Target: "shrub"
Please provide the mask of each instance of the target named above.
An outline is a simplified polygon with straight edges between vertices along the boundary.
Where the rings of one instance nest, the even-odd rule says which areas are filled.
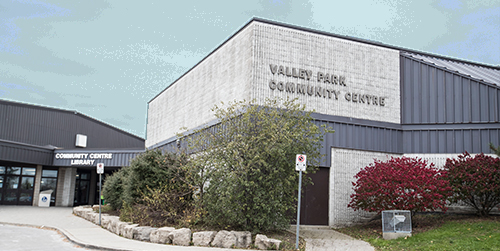
[[[213,110],[220,123],[213,127],[204,128],[195,132],[191,137],[190,146],[196,151],[200,152],[191,162],[193,169],[199,169],[198,173],[204,175],[208,179],[201,179],[197,182],[200,189],[203,208],[206,212],[205,222],[224,228],[240,229],[254,231],[268,231],[288,228],[296,206],[298,183],[298,174],[295,170],[295,156],[299,153],[307,154],[308,164],[308,172],[313,172],[321,156],[319,152],[323,135],[332,130],[323,130],[314,123],[310,112],[306,112],[304,106],[298,104],[293,100],[272,100],[268,99],[263,106],[255,105],[251,102],[232,102],[224,108],[216,107]]]
[[[122,208],[124,190],[124,186],[127,182],[126,180],[128,176],[127,172],[127,168],[123,168],[109,176],[107,176],[103,185],[103,195],[105,199],[106,203],[110,205],[113,210],[120,209]]]
[[[194,208],[192,201],[188,198],[192,193],[192,189],[186,189],[183,191],[178,191],[173,189],[168,185],[161,187],[152,189],[148,187],[148,193],[142,196],[138,203],[131,205],[125,204],[124,207],[120,215],[123,220],[130,221],[140,225],[159,227],[169,225],[178,224],[186,215],[190,215],[190,212],[193,212]]]
[[[107,202],[115,209],[121,209],[120,213],[120,217],[125,220],[141,224],[151,224],[156,225],[173,224],[190,208],[193,203],[193,193],[192,178],[194,174],[186,167],[188,157],[184,154],[162,153],[161,150],[151,150],[139,155],[130,162],[130,166],[124,167],[107,178],[104,184],[103,194]]]
[[[500,204],[500,159],[484,155],[483,153],[476,155],[473,158],[468,152],[458,156],[458,159],[447,159],[445,167],[448,173],[447,177],[453,189],[454,194],[451,201],[456,202],[461,201],[471,206],[476,209],[478,214],[483,216],[488,214],[494,207]]]
[[[447,197],[451,195],[451,189],[448,181],[443,178],[443,173],[434,167],[432,163],[428,166],[426,161],[418,158],[401,157],[383,161],[376,160],[371,164],[363,169],[354,176],[358,180],[353,183],[355,193],[351,195],[352,199],[348,206],[356,210],[362,210],[379,213],[384,210],[409,210],[413,212],[420,211],[442,209],[440,210],[447,211],[446,202]]]
[[[170,191],[179,190],[188,190],[190,185],[186,178],[187,170],[184,168],[187,162],[187,157],[185,154],[163,153],[159,150],[149,150],[139,155],[130,162],[130,166],[126,167],[128,176],[128,181],[124,186],[124,194],[123,199],[130,205],[140,202],[142,197],[146,195],[149,195],[152,190],[160,188],[164,189],[166,185]]]

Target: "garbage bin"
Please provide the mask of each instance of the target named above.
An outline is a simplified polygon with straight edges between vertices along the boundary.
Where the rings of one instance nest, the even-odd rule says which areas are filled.
[[[54,191],[52,190],[43,190],[45,191],[41,191],[39,197],[39,201],[38,206],[41,207],[49,207],[50,205],[51,197],[51,193]]]

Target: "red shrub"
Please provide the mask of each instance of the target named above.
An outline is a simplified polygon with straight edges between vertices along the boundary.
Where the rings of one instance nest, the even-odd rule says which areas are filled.
[[[383,162],[378,160],[362,169],[355,177],[357,181],[353,183],[355,193],[351,195],[352,199],[348,206],[356,210],[362,210],[379,213],[384,210],[409,210],[413,212],[420,211],[441,209],[446,212],[447,208],[445,205],[447,197],[451,195],[451,189],[447,180],[443,179],[442,172],[435,168],[433,163],[427,166],[427,161],[415,158],[402,157],[400,158],[393,158]]]
[[[452,202],[462,201],[476,209],[479,215],[487,215],[495,206],[500,204],[500,159],[484,155],[482,152],[474,157],[467,153],[458,156],[458,159],[447,159],[445,169],[448,173],[447,177],[453,189],[454,193],[453,197],[451,198]]]

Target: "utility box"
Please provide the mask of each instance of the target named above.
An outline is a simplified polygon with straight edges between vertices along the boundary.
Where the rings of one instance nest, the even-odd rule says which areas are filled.
[[[51,195],[53,191],[54,190],[43,190],[45,191],[41,191],[39,195],[39,201],[38,206],[41,207],[50,207]]]
[[[411,236],[412,227],[411,224],[411,211],[407,210],[388,210],[386,211],[382,211],[382,222],[383,238],[387,240],[401,238],[399,237],[404,237]]]

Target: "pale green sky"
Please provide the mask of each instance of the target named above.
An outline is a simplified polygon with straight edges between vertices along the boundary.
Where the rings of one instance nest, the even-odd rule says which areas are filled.
[[[79,2],[63,0],[16,1],[2,0],[0,4],[0,99],[16,101],[77,111],[142,137],[145,137],[147,102],[214,49],[254,16],[304,27],[381,42],[386,44],[493,65],[500,65],[500,0],[490,1],[429,0],[409,1],[380,0],[376,1],[290,1],[280,0],[244,1],[161,1],[100,0]]]

